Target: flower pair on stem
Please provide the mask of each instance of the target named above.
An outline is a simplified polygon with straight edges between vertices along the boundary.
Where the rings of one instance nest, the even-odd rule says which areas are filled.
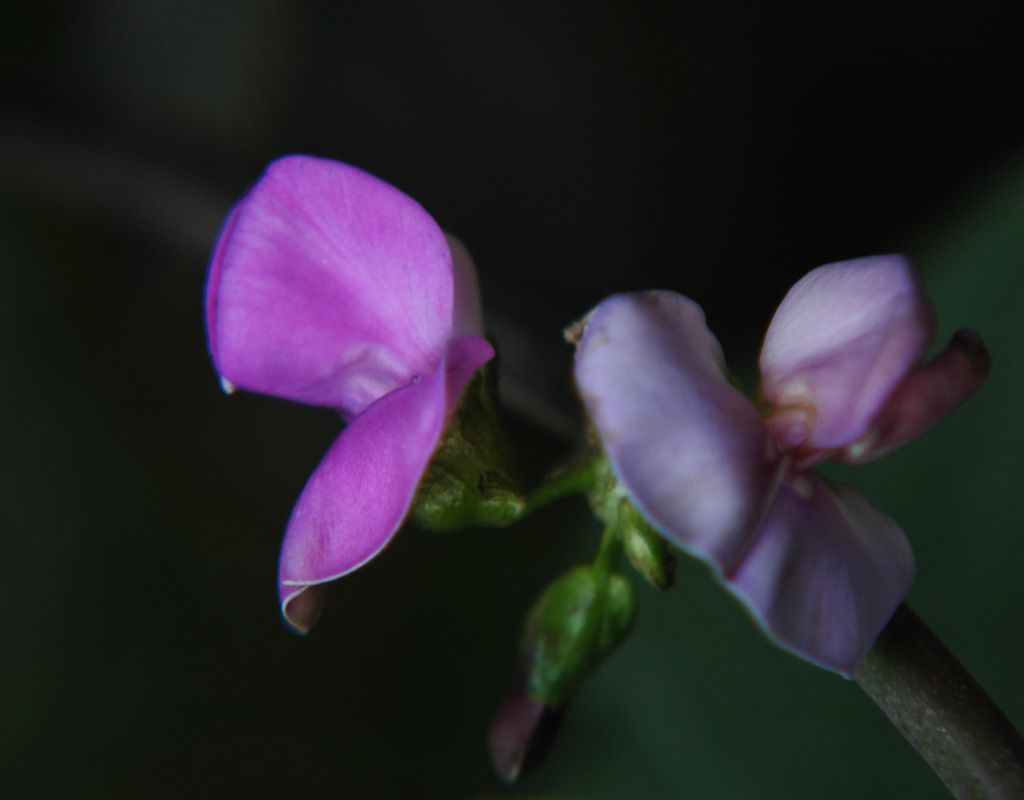
[[[540,720],[565,704],[585,676],[629,633],[635,610],[631,586],[617,571],[622,552],[653,584],[667,587],[672,567],[665,539],[706,562],[773,640],[811,662],[845,675],[852,674],[909,589],[914,570],[911,550],[898,524],[852,489],[823,479],[811,470],[826,458],[853,464],[869,461],[903,445],[940,420],[974,391],[989,371],[988,355],[976,334],[962,330],[938,357],[921,363],[934,334],[933,315],[908,262],[898,255],[867,258],[819,267],[792,287],[769,326],[760,357],[762,382],[753,403],[731,384],[720,347],[695,302],[669,291],[643,292],[609,297],[569,331],[577,347],[575,376],[597,443],[583,467],[557,475],[530,495],[520,494],[488,367],[495,350],[484,337],[475,274],[468,253],[413,200],[355,167],[303,155],[278,159],[230,213],[214,249],[206,291],[207,327],[213,360],[224,385],[337,409],[347,424],[308,481],[288,522],[280,555],[279,592],[284,618],[295,630],[307,633],[321,611],[326,583],[361,566],[380,553],[410,515],[423,527],[444,530],[483,525],[508,525],[565,493],[583,492],[606,529],[596,561],[558,579],[539,600],[527,622],[518,690],[495,724],[496,759],[508,777],[518,772]]]

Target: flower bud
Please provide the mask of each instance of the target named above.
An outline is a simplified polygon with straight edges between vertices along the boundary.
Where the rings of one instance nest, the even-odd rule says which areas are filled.
[[[630,501],[622,499],[617,524],[617,532],[623,545],[623,549],[628,559],[635,569],[653,586],[662,591],[666,591],[673,586],[675,578],[676,558],[669,550],[665,539],[651,526]]]
[[[657,589],[664,591],[673,586],[676,560],[669,550],[666,541],[644,517],[632,502],[606,457],[602,454],[595,462],[594,477],[587,494],[590,505],[596,517],[610,527],[621,544],[628,559],[641,576]]]
[[[636,615],[636,599],[631,583],[618,574],[608,574],[589,565],[575,568],[551,584],[529,612],[524,632],[521,658],[514,678],[492,723],[489,734],[489,749],[495,769],[504,781],[512,783],[525,771],[541,761],[551,748],[570,699],[582,683],[612,651],[622,643],[631,631]]]
[[[493,766],[501,779],[508,784],[514,783],[520,775],[536,766],[545,758],[553,745],[565,713],[565,707],[553,709],[544,701],[531,699],[529,690],[530,662],[525,656],[519,664],[514,678],[492,722],[488,736],[488,745]]]
[[[603,575],[589,566],[579,566],[551,584],[532,609],[527,620],[523,643],[523,654],[530,660],[529,691],[531,698],[543,701],[555,709],[569,699],[603,659],[625,640],[632,628],[636,614],[636,599],[632,585],[619,574]]]

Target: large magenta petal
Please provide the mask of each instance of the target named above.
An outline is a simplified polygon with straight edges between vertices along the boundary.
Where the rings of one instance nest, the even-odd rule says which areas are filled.
[[[288,156],[275,162],[229,215],[212,256],[206,292],[208,334],[215,365],[223,379],[242,388],[308,403],[334,407],[351,417],[388,392],[435,371],[452,330],[453,289],[451,256],[444,235],[434,221],[415,201],[379,179],[342,163],[305,156]]]
[[[282,547],[279,576],[279,591],[284,617],[297,631],[308,632],[319,613],[323,597],[322,584],[361,567],[385,548],[406,517],[420,481],[465,386],[474,371],[493,356],[493,350],[486,340],[468,336],[452,339],[440,369],[421,380],[383,396],[352,421],[333,444],[309,480],[290,517]]]
[[[914,573],[913,555],[900,526],[853,489],[806,474],[786,475],[748,552],[726,579],[768,634],[786,648],[811,661],[847,675],[852,673],[909,589]]]
[[[720,344],[706,326],[702,310],[690,300],[673,292],[656,291],[613,296],[597,306],[587,319],[577,354],[575,372],[578,388],[618,478],[645,516],[682,547],[726,572],[747,545],[746,539],[764,504],[771,480],[767,428],[751,402],[724,379]]]
[[[762,381],[760,392],[776,412],[770,423],[777,438],[787,448],[814,450],[843,447],[861,438],[899,383],[921,358],[933,335],[933,315],[908,261],[900,255],[860,258],[819,267],[800,280],[785,297],[768,328],[760,358]]]

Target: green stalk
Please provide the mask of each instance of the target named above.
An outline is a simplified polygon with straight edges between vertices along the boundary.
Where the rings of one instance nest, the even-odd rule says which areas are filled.
[[[616,526],[612,523],[605,526],[597,554],[592,565],[594,572],[606,579],[610,578],[618,569],[622,547]]]
[[[586,494],[593,486],[600,464],[600,458],[594,457],[574,467],[561,470],[548,477],[545,482],[528,496],[521,518],[529,515],[555,501],[574,494]]]
[[[1024,739],[976,681],[909,607],[902,604],[852,676],[936,772],[954,796],[963,800],[1007,800],[1024,798]]]

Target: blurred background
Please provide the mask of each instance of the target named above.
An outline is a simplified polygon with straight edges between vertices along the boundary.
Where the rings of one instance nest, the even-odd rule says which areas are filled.
[[[307,639],[290,636],[279,621],[274,580],[280,534],[304,482],[340,428],[333,413],[220,390],[206,351],[201,299],[208,253],[225,213],[275,156],[300,151],[352,162],[411,194],[476,255],[490,327],[502,349],[506,393],[526,469],[540,473],[564,455],[579,423],[561,329],[612,291],[672,287],[701,302],[733,365],[754,384],[753,359],[771,312],[794,279],[823,262],[898,250],[914,257],[939,313],[941,340],[963,325],[980,329],[994,354],[994,374],[976,398],[927,437],[877,464],[838,473],[898,519],[914,545],[919,571],[909,600],[1017,724],[1023,725],[1024,418],[1024,160],[1022,14],[1020,3],[522,3],[233,0],[6,3],[0,34],[0,670],[0,791],[13,798],[257,797],[944,798],[943,786],[856,686],[774,649],[700,565],[683,559],[676,588],[664,596],[642,586],[638,630],[577,697],[549,761],[513,789],[501,788],[486,758],[485,729],[513,668],[523,613],[548,582],[594,552],[597,533],[582,502],[565,501],[512,530],[430,535],[410,528],[375,562],[332,586],[323,617]]]

